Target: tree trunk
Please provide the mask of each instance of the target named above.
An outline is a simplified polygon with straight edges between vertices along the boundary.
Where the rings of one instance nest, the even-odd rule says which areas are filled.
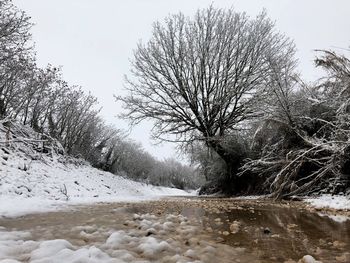
[[[225,163],[226,167],[226,174],[221,186],[222,190],[225,194],[234,194],[239,192],[242,187],[241,186],[237,176],[238,169],[242,158],[240,153],[234,152],[230,152],[223,147],[218,141],[214,140],[207,141],[207,145],[213,149],[222,159]]]

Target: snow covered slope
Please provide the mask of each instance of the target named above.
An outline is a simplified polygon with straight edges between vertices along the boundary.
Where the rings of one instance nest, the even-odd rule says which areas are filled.
[[[14,155],[10,155],[7,161],[0,164],[1,173],[0,178],[0,216],[12,216],[39,211],[44,211],[60,206],[70,204],[77,204],[97,202],[131,201],[170,195],[188,195],[188,193],[178,189],[152,186],[132,181],[110,173],[101,171],[86,164],[74,165],[76,164],[65,164],[61,163],[57,160],[43,162],[42,160],[32,161],[25,160]],[[23,169],[27,164],[28,170]]]
[[[25,144],[22,137],[22,142],[15,145],[5,145],[5,143],[0,144],[0,216],[17,216],[28,213],[52,210],[71,204],[79,204],[101,202],[132,201],[172,195],[188,195],[188,193],[178,189],[161,187],[157,187],[129,180],[116,175],[93,168],[88,163],[52,152],[43,154],[33,149],[32,145]],[[0,133],[0,141],[4,141],[4,133]]]

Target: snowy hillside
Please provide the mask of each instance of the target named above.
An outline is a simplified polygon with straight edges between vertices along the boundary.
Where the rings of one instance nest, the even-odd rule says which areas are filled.
[[[34,134],[30,134],[30,129],[26,131],[26,137],[13,136],[9,143],[5,143],[5,130],[2,125],[0,128],[0,142],[2,142],[0,149],[0,216],[17,216],[23,214],[51,210],[67,205],[89,203],[139,200],[172,195],[188,195],[188,193],[178,189],[152,186],[129,180],[113,174],[96,169],[84,162],[56,153],[51,144],[51,149],[43,151],[37,151],[38,145],[29,144],[33,141]]]

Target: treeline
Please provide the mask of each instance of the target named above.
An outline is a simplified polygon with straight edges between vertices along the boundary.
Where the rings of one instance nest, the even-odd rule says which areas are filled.
[[[197,183],[192,169],[173,160],[159,161],[143,150],[141,146],[125,139],[121,131],[106,124],[100,116],[97,99],[92,95],[83,91],[81,87],[69,85],[63,78],[60,68],[49,65],[45,68],[37,67],[35,53],[31,39],[30,31],[32,24],[29,17],[22,11],[16,8],[10,0],[0,1],[0,120],[14,120],[18,123],[30,126],[36,131],[59,141],[69,155],[82,158],[91,162],[94,166],[138,180],[160,185],[172,186],[181,188],[196,187]]]
[[[169,186],[184,189],[188,188],[193,189],[200,187],[203,181],[196,170],[173,159],[166,159],[162,161],[158,161],[151,155],[148,152],[144,151],[141,145],[132,141],[118,138],[114,138],[109,142],[103,142],[95,147],[96,153],[90,161],[97,167],[119,175],[124,175],[134,180],[138,180],[155,185]]]

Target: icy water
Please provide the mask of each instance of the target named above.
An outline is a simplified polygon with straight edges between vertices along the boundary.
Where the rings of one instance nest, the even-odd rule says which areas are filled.
[[[164,200],[135,203],[120,203],[85,206],[78,206],[69,211],[64,211],[30,215],[14,219],[0,219],[0,224],[5,232],[18,231],[25,233],[24,242],[16,240],[11,243],[13,250],[7,257],[23,262],[32,262],[34,253],[37,257],[46,256],[49,263],[56,256],[57,261],[60,254],[53,254],[49,257],[33,251],[40,248],[45,240],[65,239],[71,244],[63,247],[71,251],[67,260],[73,257],[78,249],[95,247],[101,255],[101,262],[239,262],[244,263],[297,262],[305,255],[311,255],[316,259],[323,262],[350,262],[350,221],[341,217],[336,221],[327,216],[285,203],[274,203],[270,201],[255,201],[224,199],[173,198]],[[32,249],[24,245],[26,241],[33,240]],[[2,257],[0,252],[0,260],[5,258],[6,252]],[[103,261],[107,258],[118,261]]]

